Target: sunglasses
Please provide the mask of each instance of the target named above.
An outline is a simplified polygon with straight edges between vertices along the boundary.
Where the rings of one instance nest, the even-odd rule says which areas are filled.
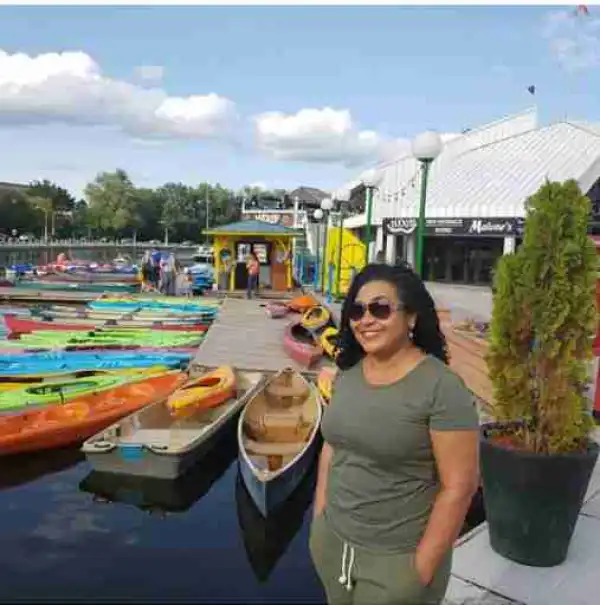
[[[402,305],[394,304],[384,300],[376,300],[367,303],[353,302],[348,309],[348,316],[351,321],[358,321],[362,319],[368,311],[373,318],[380,320],[385,320],[389,318],[393,312],[403,309]]]

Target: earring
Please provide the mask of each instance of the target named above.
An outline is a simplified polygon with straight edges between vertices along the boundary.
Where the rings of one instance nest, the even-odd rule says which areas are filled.
[[[414,329],[412,328],[410,328],[408,332],[408,339],[412,341],[414,337]]]

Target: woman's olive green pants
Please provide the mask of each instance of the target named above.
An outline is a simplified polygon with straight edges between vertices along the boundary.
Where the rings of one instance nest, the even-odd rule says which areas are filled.
[[[313,520],[310,533],[310,550],[315,567],[324,588],[329,605],[440,605],[446,592],[451,570],[452,552],[448,553],[439,567],[431,583],[427,586],[423,586],[414,565],[414,553],[404,554],[375,552],[347,544],[332,530],[327,521],[326,515],[322,514]]]

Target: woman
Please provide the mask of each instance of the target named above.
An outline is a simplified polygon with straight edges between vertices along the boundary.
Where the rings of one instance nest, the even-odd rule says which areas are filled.
[[[342,310],[338,364],[332,399],[324,414],[322,428],[324,443],[320,459],[310,546],[313,561],[325,589],[329,604],[375,604],[414,605],[442,603],[451,570],[452,546],[460,530],[478,484],[478,417],[473,398],[462,381],[448,367],[448,353],[433,301],[420,278],[406,265],[371,264],[364,268],[353,281]]]
[[[246,265],[248,274],[247,287],[247,297],[248,299],[252,298],[252,292],[256,293],[258,289],[258,280],[260,268],[260,263],[258,258],[255,252],[251,252],[248,257]]]
[[[176,294],[176,281],[177,267],[175,258],[173,254],[170,252],[166,259],[164,259],[161,265],[161,289],[164,295],[173,296]]]
[[[146,250],[143,257],[141,265],[142,289],[143,292],[149,291],[153,289],[153,264],[150,251]]]

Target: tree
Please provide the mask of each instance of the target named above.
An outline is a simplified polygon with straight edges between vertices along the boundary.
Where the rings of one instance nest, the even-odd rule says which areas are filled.
[[[592,356],[592,343],[596,326],[595,292],[597,261],[595,246],[586,233],[592,207],[590,200],[582,194],[576,182],[572,180],[565,183],[546,183],[527,203],[527,216],[523,243],[515,254],[502,257],[498,263],[494,281],[495,291],[487,364],[494,389],[493,415],[499,422],[524,421],[524,425],[513,437],[521,447],[540,453],[566,452],[585,448],[593,421],[587,409],[586,384],[588,380],[588,361]]]
[[[64,188],[48,180],[41,181],[33,181],[27,186],[26,194],[30,199],[34,200],[34,206],[38,207],[44,214],[44,225],[48,223],[52,236],[56,233],[57,229],[64,230],[69,230],[71,214],[76,202],[74,197]],[[47,231],[46,227],[43,228]]]
[[[85,195],[88,203],[91,225],[100,230],[115,235],[131,230],[135,233],[140,225],[135,188],[126,172],[118,168],[114,173],[104,172],[99,174],[92,183],[88,184],[85,190]]]
[[[2,226],[9,236],[14,229],[21,233],[25,232],[38,231],[42,221],[41,213],[34,207],[29,199],[23,192],[15,190],[0,188],[0,215],[2,218]]]

